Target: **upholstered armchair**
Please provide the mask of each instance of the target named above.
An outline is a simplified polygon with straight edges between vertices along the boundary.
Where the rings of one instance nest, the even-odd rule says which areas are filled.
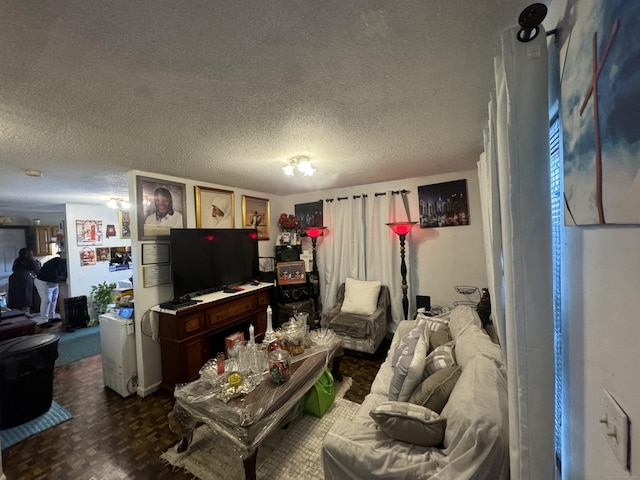
[[[338,291],[335,305],[322,313],[321,322],[322,327],[332,329],[343,341],[344,348],[367,353],[374,353],[381,343],[387,333],[387,324],[391,319],[391,306],[389,288],[383,285],[379,287],[379,293],[377,299],[377,305],[373,305],[375,309],[371,314],[359,314],[343,311],[343,304],[345,300],[345,283],[341,283]],[[372,283],[370,282],[363,282],[355,281],[361,283]]]

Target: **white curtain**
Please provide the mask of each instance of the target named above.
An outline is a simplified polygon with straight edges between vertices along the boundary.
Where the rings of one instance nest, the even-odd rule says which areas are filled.
[[[350,196],[346,199],[340,200],[336,199],[331,202],[325,202],[323,216],[327,230],[324,235],[322,244],[324,269],[324,280],[321,284],[323,304],[329,307],[334,304],[339,285],[348,277],[360,279],[365,279],[364,243],[363,216],[363,196],[355,198]]]
[[[492,285],[492,314],[495,319],[507,365],[509,398],[511,479],[554,479],[554,382],[550,192],[547,90],[548,82],[546,41],[544,30],[532,42],[522,43],[516,40],[517,27],[505,32],[502,37],[502,56],[495,61],[496,85],[495,101],[490,103],[491,124],[485,137],[487,148],[478,167],[482,187],[483,216],[488,258],[492,258],[492,265],[488,266],[488,277]]]
[[[354,198],[335,200],[324,203],[324,221],[327,229],[322,239],[322,248],[317,248],[322,254],[318,256],[320,270],[324,275],[321,283],[323,304],[328,307],[334,304],[339,285],[348,277],[364,280],[380,280],[382,284],[389,287],[392,307],[392,321],[388,326],[389,332],[393,333],[399,321],[403,318],[399,238],[385,223],[410,219],[405,194],[399,195],[388,191],[383,195],[371,194]],[[410,279],[411,232],[406,239],[406,261]],[[414,297],[409,289],[409,300]]]
[[[399,242],[397,237],[386,224],[391,221],[390,217],[397,195],[393,195],[391,191],[387,191],[385,195],[368,195],[365,212],[366,235],[365,240],[367,280],[379,280],[390,289],[393,321],[388,326],[389,332],[395,332],[395,328],[402,314],[402,299],[399,252]]]

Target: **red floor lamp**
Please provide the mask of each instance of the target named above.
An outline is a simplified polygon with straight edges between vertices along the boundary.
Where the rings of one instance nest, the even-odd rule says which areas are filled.
[[[417,222],[406,221],[408,222],[399,222],[387,223],[386,225],[392,229],[400,238],[401,271],[402,279],[402,293],[403,297],[402,300],[404,319],[407,320],[408,312],[408,305],[409,305],[407,292],[408,288],[407,281],[407,269],[405,261],[405,241],[407,233],[410,231]]]
[[[313,264],[311,274],[309,277],[310,284],[311,282],[312,295],[314,302],[314,325],[319,325],[320,314],[322,308],[320,296],[319,273],[317,267],[317,259],[316,254],[317,238],[323,234],[326,227],[309,227],[304,229],[305,231],[312,241],[312,260]]]

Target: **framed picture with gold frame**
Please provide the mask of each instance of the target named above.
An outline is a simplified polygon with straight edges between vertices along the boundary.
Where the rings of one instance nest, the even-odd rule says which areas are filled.
[[[242,228],[257,228],[258,232],[258,240],[269,240],[270,236],[270,201],[267,199],[253,197],[242,195]]]
[[[131,239],[130,220],[130,211],[126,210],[119,210],[119,221],[120,239]]]
[[[195,186],[196,218],[196,224],[197,228],[235,228],[235,213],[234,192],[206,187],[199,186]]]

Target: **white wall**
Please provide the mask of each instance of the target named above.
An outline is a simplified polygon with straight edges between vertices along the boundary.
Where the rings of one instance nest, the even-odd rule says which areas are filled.
[[[110,247],[131,247],[131,239],[120,239],[119,218],[119,211],[105,206],[71,204],[67,204],[65,208],[66,212],[66,229],[64,242],[67,255],[69,297],[85,295],[90,299],[91,287],[105,282],[110,283],[129,279],[133,274],[133,269],[109,272],[109,262],[98,262],[94,265],[81,266],[80,253],[83,248]],[[102,231],[103,237],[100,245],[90,246],[78,246],[76,235],[76,224],[77,220],[91,220],[102,221]],[[117,235],[107,238],[107,225],[115,225]]]
[[[481,288],[487,286],[486,272],[480,204],[478,176],[475,170],[442,175],[413,178],[395,181],[364,185],[349,188],[287,196],[283,198],[283,212],[294,213],[295,204],[298,204],[362,193],[372,195],[377,192],[406,189],[410,191],[408,197],[412,221],[419,221],[418,187],[433,184],[457,180],[466,179],[470,211],[470,224],[466,226],[433,228],[421,228],[417,224],[407,237],[407,260],[409,271],[409,285],[410,311],[415,311],[414,303],[415,295],[430,295],[432,304],[451,307],[453,302],[467,299],[452,288],[457,285],[472,285]],[[303,242],[303,249],[311,250],[310,241],[306,238]],[[333,303],[323,299],[323,304],[327,309]],[[322,256],[322,248],[319,242],[317,250],[318,256]]]
[[[640,478],[640,443],[633,437],[631,442],[632,478],[621,466],[605,441],[599,420],[603,416],[602,403],[603,389],[607,389],[629,416],[632,435],[637,435],[637,423],[640,419],[640,377],[635,369],[640,331],[637,311],[638,287],[640,283],[640,257],[637,246],[640,242],[640,227],[573,227],[565,229],[566,241],[567,298],[564,319],[564,346],[566,357],[565,387],[566,396],[563,428],[566,442],[563,461],[564,479]]]
[[[640,420],[640,378],[635,370],[640,330],[637,305],[640,280],[640,255],[637,246],[640,242],[640,227],[634,226],[620,227],[606,226],[602,227],[568,227],[564,229],[565,241],[563,317],[564,391],[563,420],[563,479],[583,479],[587,480],[640,478],[640,442],[634,436],[638,433],[637,425]],[[607,444],[599,420],[603,415],[602,403],[603,389],[607,389],[627,413],[631,422],[631,472],[625,471]],[[559,37],[561,53],[559,61],[561,71],[564,61],[564,48],[569,38],[570,28],[578,12],[574,4],[593,0],[553,0],[545,25],[546,30],[558,27],[561,33]]]

